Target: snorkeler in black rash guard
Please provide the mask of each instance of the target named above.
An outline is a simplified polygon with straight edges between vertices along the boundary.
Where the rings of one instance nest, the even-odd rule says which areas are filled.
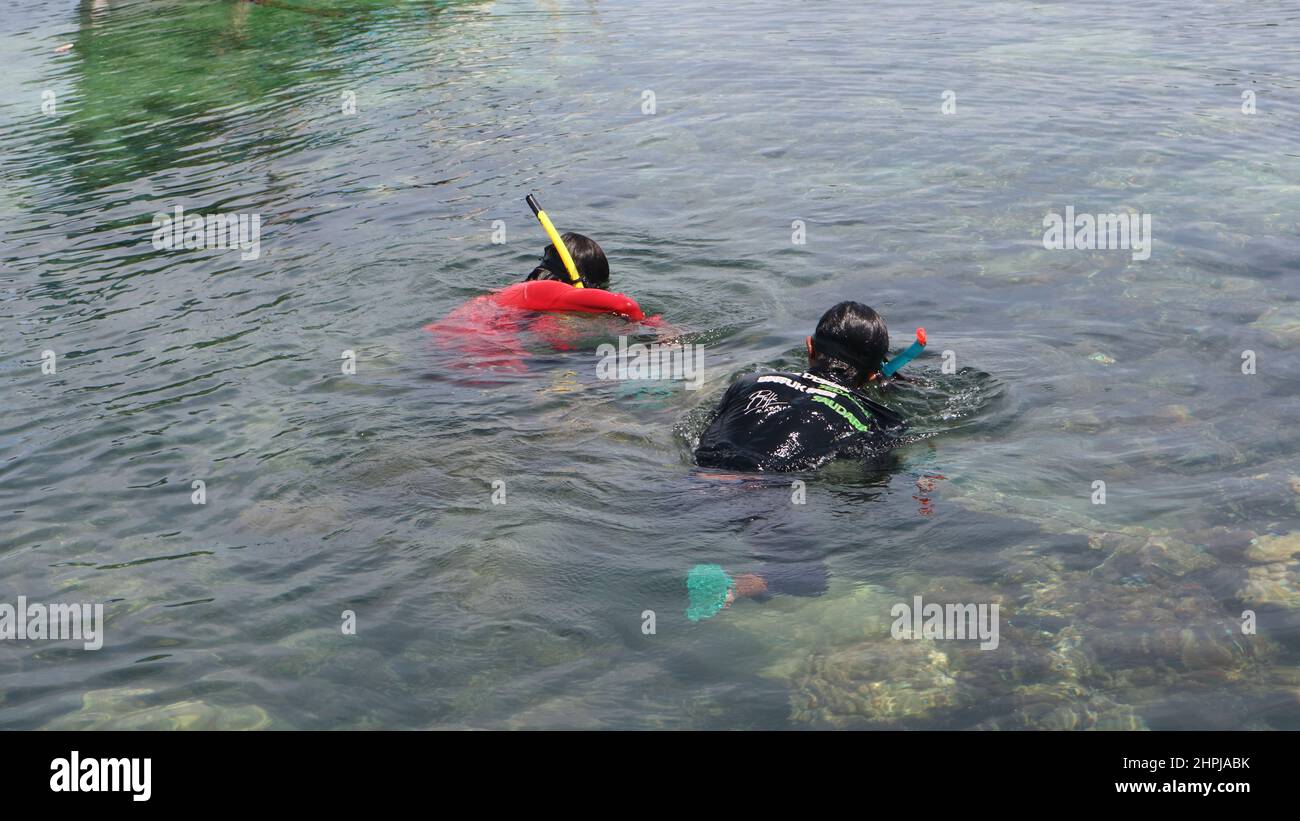
[[[879,373],[889,347],[887,326],[876,311],[860,303],[845,300],[824,313],[813,336],[808,338],[809,369],[803,373],[764,373],[749,375],[735,382],[724,395],[714,418],[702,435],[694,457],[699,466],[731,470],[788,472],[814,469],[837,456],[863,455],[885,451],[906,425],[899,415],[862,395],[859,390]]]

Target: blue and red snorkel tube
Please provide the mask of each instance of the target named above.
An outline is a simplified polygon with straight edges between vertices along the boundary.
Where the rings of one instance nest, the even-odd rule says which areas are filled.
[[[924,328],[916,328],[916,340],[906,349],[892,359],[882,365],[879,376],[889,380],[894,374],[922,352],[927,344],[927,338]]]

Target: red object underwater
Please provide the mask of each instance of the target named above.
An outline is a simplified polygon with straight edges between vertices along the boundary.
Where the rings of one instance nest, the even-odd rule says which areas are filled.
[[[523,362],[528,353],[521,343],[520,334],[526,330],[540,337],[557,350],[569,350],[575,337],[574,330],[559,323],[556,317],[530,317],[529,312],[555,313],[570,312],[618,315],[632,322],[657,323],[658,317],[647,319],[637,303],[627,295],[590,288],[576,288],[567,283],[550,280],[539,280],[517,283],[495,292],[474,298],[442,319],[425,327],[441,344],[473,360],[474,366],[519,371],[527,370]]]

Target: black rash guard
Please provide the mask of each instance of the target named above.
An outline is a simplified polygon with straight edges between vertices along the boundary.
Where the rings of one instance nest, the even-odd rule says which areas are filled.
[[[734,382],[723,396],[716,415],[702,435],[694,456],[699,466],[742,471],[796,471],[813,469],[838,455],[874,454],[890,448],[894,437],[907,426],[897,414],[857,392],[825,378],[808,373],[773,372],[748,375]]]

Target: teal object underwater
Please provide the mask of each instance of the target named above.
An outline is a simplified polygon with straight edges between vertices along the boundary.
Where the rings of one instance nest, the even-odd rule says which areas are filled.
[[[727,595],[733,585],[732,578],[717,564],[698,564],[689,571],[686,581],[690,602],[686,615],[691,622],[697,622],[711,617],[725,607]]]

